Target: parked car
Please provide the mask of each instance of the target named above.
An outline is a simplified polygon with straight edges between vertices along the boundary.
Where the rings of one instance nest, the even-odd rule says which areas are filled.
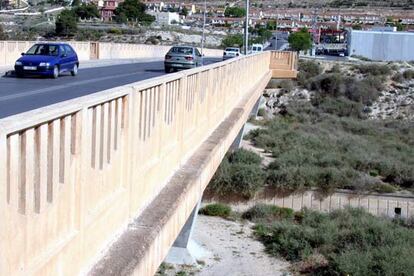
[[[253,44],[251,49],[251,53],[253,54],[256,53],[263,52],[264,46],[261,44]]]
[[[38,43],[34,45],[15,62],[15,70],[17,78],[26,75],[34,75],[49,76],[57,79],[62,72],[70,72],[74,76],[78,75],[79,62],[78,57],[74,49],[69,44],[63,43]]]
[[[223,60],[226,60],[232,58],[237,57],[241,55],[240,49],[238,48],[232,47],[228,47],[224,50],[223,55]]]
[[[189,69],[197,67],[202,65],[202,55],[196,47],[188,46],[173,46],[166,55],[164,63],[166,73],[170,73],[177,70],[182,69]]]

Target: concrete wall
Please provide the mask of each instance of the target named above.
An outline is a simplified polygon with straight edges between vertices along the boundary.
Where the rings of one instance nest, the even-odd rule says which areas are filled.
[[[0,66],[14,65],[15,61],[21,56],[21,53],[25,52],[36,42],[32,41],[0,41]],[[77,52],[80,60],[90,60],[90,42],[69,42],[74,48]]]
[[[250,111],[242,113],[241,102],[252,107],[272,74],[271,59],[277,57],[268,52],[235,59],[127,85],[20,114],[0,120],[0,206],[2,211],[0,221],[0,275],[75,275],[89,271],[102,252],[127,225],[134,218],[140,215],[162,190],[170,178],[203,143],[213,144],[208,138],[232,112],[247,114],[233,124],[240,127]],[[219,145],[213,163],[207,163],[206,171],[191,170],[200,177],[192,179],[191,174],[185,179],[196,181],[174,208],[164,207],[173,213],[156,237],[146,253],[138,269],[140,275],[150,275],[154,273],[197,203],[206,185],[231,143],[230,136],[237,135],[238,129],[234,129],[228,138],[216,140]],[[296,54],[285,52],[279,57],[286,61],[295,60],[287,56]],[[296,64],[280,64],[284,68],[290,68],[293,72]],[[230,124],[225,130],[232,129]]]
[[[144,45],[136,44],[109,43],[89,42],[82,42],[70,41],[69,44],[71,44],[77,52],[80,60],[84,61],[92,59],[110,59],[133,58],[163,58],[171,46]],[[0,41],[0,66],[10,66],[14,65],[15,61],[20,57],[22,52],[25,52],[36,42],[32,41]],[[222,50],[212,49],[205,49],[204,52],[206,56],[222,56]]]
[[[362,208],[374,215],[379,216],[384,216],[392,218],[396,217],[396,208],[401,208],[401,218],[407,219],[408,218],[414,217],[414,197],[396,195],[392,194],[356,194],[349,191],[338,191],[329,196],[322,199],[320,197],[315,191],[308,191],[303,193],[291,195],[286,197],[269,197],[265,199],[260,199],[252,200],[247,203],[232,204],[234,208],[239,211],[244,211],[258,203],[263,203],[276,205],[280,207],[285,207],[293,209],[296,211],[306,208],[324,212],[328,212],[339,209],[342,209],[348,206],[356,208]]]
[[[358,31],[352,30],[350,37],[350,42],[349,55],[358,55],[366,57],[373,60],[384,61],[410,61],[414,60],[414,33],[404,32],[389,32],[367,31]]]

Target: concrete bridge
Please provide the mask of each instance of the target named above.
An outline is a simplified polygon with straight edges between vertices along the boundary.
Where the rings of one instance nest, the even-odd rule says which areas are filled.
[[[205,188],[228,149],[240,135],[242,129],[270,78],[296,78],[296,52],[266,52],[151,79],[119,87],[12,116],[0,120],[0,204],[1,208],[0,231],[0,275],[7,275],[153,275],[173,244],[178,247],[186,247],[195,213]]]

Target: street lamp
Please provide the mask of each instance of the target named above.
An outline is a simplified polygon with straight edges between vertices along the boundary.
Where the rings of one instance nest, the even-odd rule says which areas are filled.
[[[204,0],[204,5],[203,22],[203,27],[202,36],[201,47],[202,61],[202,65],[204,65],[204,55],[205,33],[206,17],[206,9],[207,7],[206,0]]]
[[[246,0],[246,14],[245,31],[245,55],[249,54],[248,53],[248,47],[249,31],[249,0]]]

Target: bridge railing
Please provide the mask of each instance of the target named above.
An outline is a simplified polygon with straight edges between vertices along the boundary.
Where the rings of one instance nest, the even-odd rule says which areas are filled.
[[[57,275],[63,271],[69,275],[79,274],[79,268],[84,268],[91,264],[97,255],[129,221],[143,210],[164,186],[167,180],[233,109],[248,90],[269,73],[269,63],[280,65],[287,63],[292,67],[292,53],[279,56],[269,52],[245,57],[135,83],[9,117],[0,120],[0,205],[2,209],[0,217],[0,275],[38,274]]]
[[[270,69],[272,69],[274,78],[295,78],[297,75],[297,62],[298,64],[297,54],[295,53],[284,51],[273,51],[271,52],[270,63]]]

